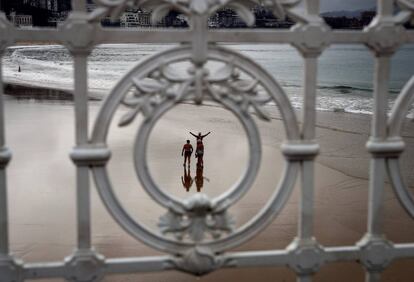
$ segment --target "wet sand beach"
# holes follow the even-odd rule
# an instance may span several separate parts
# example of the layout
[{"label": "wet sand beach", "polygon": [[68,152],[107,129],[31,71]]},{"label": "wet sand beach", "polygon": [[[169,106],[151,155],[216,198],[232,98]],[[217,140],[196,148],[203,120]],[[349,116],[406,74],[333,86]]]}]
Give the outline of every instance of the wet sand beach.
[{"label": "wet sand beach", "polygon": [[[6,103],[7,143],[14,155],[8,170],[11,251],[18,257],[28,262],[60,261],[75,249],[75,169],[69,158],[69,153],[74,144],[73,107],[72,102],[35,101],[7,98]],[[318,112],[317,140],[321,145],[321,153],[316,160],[315,223],[314,233],[316,238],[323,246],[351,245],[360,240],[366,231],[369,157],[364,147],[369,135],[370,116],[344,113]],[[157,183],[170,193],[178,197],[187,197],[198,192],[195,182],[187,193],[181,178],[184,174],[181,153],[182,146],[187,138],[195,147],[195,139],[187,132],[212,132],[205,140],[205,162],[201,192],[211,196],[217,196],[238,180],[246,165],[248,150],[244,131],[234,116],[222,108],[213,106],[198,107],[183,103],[167,114],[155,128],[150,138],[148,154],[150,171]],[[130,215],[155,229],[159,217],[164,211],[145,194],[135,174],[133,162],[133,143],[140,120],[124,128],[118,128],[116,124],[124,110],[120,110],[111,129],[108,143],[113,153],[108,169],[117,195]],[[259,175],[249,193],[230,210],[239,226],[254,216],[266,202],[276,187],[284,165],[284,160],[279,149],[284,139],[284,129],[278,113],[274,110],[272,122],[258,122],[262,140],[263,157]],[[105,209],[92,182],[92,205],[93,243],[97,251],[108,257],[159,255],[159,253],[132,238],[117,225]],[[276,267],[272,268],[233,269],[221,270],[201,278],[173,271],[162,273],[108,276],[104,281],[268,281],[295,281],[295,274],[287,268]],[[284,208],[272,224],[258,236],[236,250],[261,250],[285,248],[296,236],[299,199],[298,183],[291,197]],[[391,188],[388,184],[385,200],[384,228],[387,238],[396,243],[409,242],[414,238],[414,223],[400,206]],[[324,266],[315,277],[315,281],[364,281],[364,270],[358,263],[338,263]],[[407,122],[403,134],[408,147],[402,159],[404,179],[412,188],[414,183],[413,167],[414,123]],[[411,281],[414,274],[414,260],[395,261],[383,275],[384,281]],[[91,102],[91,125],[95,118],[102,102]],[[190,170],[191,177],[198,175],[193,155]]]}]

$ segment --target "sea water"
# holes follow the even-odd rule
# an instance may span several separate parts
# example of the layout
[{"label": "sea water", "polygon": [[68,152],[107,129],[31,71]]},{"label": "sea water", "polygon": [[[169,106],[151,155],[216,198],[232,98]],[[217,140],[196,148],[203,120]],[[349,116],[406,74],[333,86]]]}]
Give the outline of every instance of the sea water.
[{"label": "sea water", "polygon": [[[338,110],[356,113],[372,113],[373,70],[374,62],[373,55],[366,47],[359,45],[334,45],[327,49],[319,59],[317,110],[332,111]],[[73,88],[73,66],[72,59],[69,53],[64,47],[56,45],[36,46],[17,46],[9,48],[4,58],[4,78],[6,82],[69,90]],[[132,44],[122,44],[118,45],[101,45],[94,49],[89,59],[89,87],[93,95],[105,96],[116,83],[133,67],[142,59],[157,52],[174,47],[174,45]],[[303,60],[297,51],[289,45],[255,44],[230,44],[224,46],[252,58],[272,75],[284,89],[295,108],[300,108],[302,103]],[[405,45],[392,57],[389,106],[391,107],[401,89],[414,73],[414,45]]]}]

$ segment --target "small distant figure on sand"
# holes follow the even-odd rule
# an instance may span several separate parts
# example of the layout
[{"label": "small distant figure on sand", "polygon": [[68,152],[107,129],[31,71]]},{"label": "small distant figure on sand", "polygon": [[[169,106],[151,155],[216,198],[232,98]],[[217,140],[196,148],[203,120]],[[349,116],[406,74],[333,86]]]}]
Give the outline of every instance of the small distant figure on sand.
[{"label": "small distant figure on sand", "polygon": [[181,177],[182,184],[184,188],[185,188],[188,193],[193,183],[193,178],[191,176],[190,171],[190,167],[188,166],[187,170],[185,166],[184,167],[184,175],[182,176]]},{"label": "small distant figure on sand", "polygon": [[181,156],[184,156],[184,163],[183,165],[185,166],[188,159],[188,166],[190,166],[191,154],[192,156],[193,148],[191,144],[190,145],[190,140],[186,140],[186,142],[183,146],[181,154]]},{"label": "small distant figure on sand", "polygon": [[202,168],[203,164],[204,148],[203,142],[201,140],[197,140],[197,145],[195,154],[195,158],[197,158],[197,166],[201,166]]},{"label": "small distant figure on sand", "polygon": [[208,133],[203,135],[200,131],[197,135],[191,132],[190,132],[191,135],[195,137],[197,141],[195,157],[197,158],[197,166],[202,166],[204,165],[203,160],[204,152],[204,148],[203,139],[211,133],[212,132],[208,132]]},{"label": "small distant figure on sand", "polygon": [[21,72],[21,68],[19,64],[18,69],[19,74]]}]

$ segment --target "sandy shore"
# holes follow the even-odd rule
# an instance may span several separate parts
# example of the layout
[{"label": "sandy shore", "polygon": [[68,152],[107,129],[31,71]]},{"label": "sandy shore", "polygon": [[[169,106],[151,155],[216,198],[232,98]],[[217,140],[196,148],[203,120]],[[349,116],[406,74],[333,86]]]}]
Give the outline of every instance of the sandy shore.
[{"label": "sandy shore", "polygon": [[[18,257],[30,262],[61,260],[73,251],[75,244],[75,173],[68,154],[73,145],[73,107],[70,102],[62,103],[45,102],[39,103],[9,99],[6,103],[7,127],[7,142],[13,153],[13,159],[8,170],[11,244],[13,253]],[[366,231],[368,172],[369,156],[364,149],[369,133],[370,116],[342,113],[320,112],[318,116],[317,138],[322,150],[316,164],[315,225],[315,236],[322,245],[328,246],[353,244],[361,238]],[[197,107],[190,105],[181,105],[168,114],[156,127],[151,137],[149,150],[150,168],[154,178],[164,189],[177,196],[184,197],[198,192],[194,182],[188,193],[182,184],[183,168],[180,153],[181,147],[186,139],[194,140],[187,131],[213,131],[205,140],[206,152],[202,191],[211,197],[220,194],[238,179],[245,166],[247,157],[247,144],[242,128],[231,114],[218,107]],[[139,121],[126,128],[118,128],[114,123],[108,142],[113,151],[113,157],[108,167],[118,196],[132,216],[154,227],[163,211],[142,190],[133,170],[132,155],[132,144]],[[230,211],[241,225],[257,213],[274,190],[284,164],[279,148],[284,138],[283,126],[276,112],[271,123],[259,122],[262,139],[263,159],[259,175],[252,190]],[[129,237],[109,216],[94,189],[92,189],[93,223],[93,242],[97,250],[108,257],[153,255],[158,253]],[[297,186],[292,197],[274,222],[261,234],[237,250],[259,250],[284,248],[294,239],[297,230],[298,192]],[[394,242],[410,242],[414,236],[414,223],[399,205],[388,184],[385,203],[384,228],[387,237]],[[295,281],[295,275],[288,268],[254,268],[239,270],[222,270],[199,279],[203,281]],[[362,267],[356,263],[339,263],[324,266],[316,276],[314,281],[363,281],[364,273]],[[103,281],[197,281],[194,277],[177,272],[169,272],[158,274],[110,276]],[[414,123],[408,123],[404,132],[407,148],[403,161],[404,174],[408,183],[413,187],[414,180],[413,171]],[[414,262],[407,260],[393,263],[384,274],[384,281],[411,281],[414,274]],[[99,102],[92,102],[91,113],[93,121],[99,107]],[[191,177],[197,175],[194,162],[191,167]]]}]

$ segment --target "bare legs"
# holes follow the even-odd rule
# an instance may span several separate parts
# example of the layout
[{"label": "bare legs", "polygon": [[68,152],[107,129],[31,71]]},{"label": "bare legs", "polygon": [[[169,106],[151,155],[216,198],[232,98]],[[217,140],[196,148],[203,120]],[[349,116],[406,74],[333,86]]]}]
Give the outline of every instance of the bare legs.
[{"label": "bare legs", "polygon": [[191,155],[192,154],[185,154],[184,157],[184,165],[183,163],[184,167],[187,161],[188,158],[188,165],[190,165]]},{"label": "bare legs", "polygon": [[203,166],[203,155],[202,154],[198,154],[197,157],[197,166]]}]

